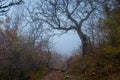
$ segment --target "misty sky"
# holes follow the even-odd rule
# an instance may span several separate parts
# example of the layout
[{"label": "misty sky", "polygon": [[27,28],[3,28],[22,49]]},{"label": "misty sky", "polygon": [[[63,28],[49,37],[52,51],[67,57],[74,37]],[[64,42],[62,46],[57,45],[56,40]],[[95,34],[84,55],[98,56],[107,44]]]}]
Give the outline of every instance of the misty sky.
[{"label": "misty sky", "polygon": [[64,34],[60,36],[55,36],[53,40],[53,42],[55,45],[54,44],[55,48],[55,49],[58,53],[66,55],[71,55],[74,50],[79,47],[80,43],[80,40],[78,36],[75,32],[71,31],[68,33]]}]

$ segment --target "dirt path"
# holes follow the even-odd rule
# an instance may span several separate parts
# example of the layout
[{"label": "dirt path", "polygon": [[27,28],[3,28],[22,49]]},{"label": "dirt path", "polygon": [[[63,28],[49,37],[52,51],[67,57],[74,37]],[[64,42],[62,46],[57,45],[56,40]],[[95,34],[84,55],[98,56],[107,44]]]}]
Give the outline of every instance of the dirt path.
[{"label": "dirt path", "polygon": [[56,71],[54,70],[52,71],[51,71],[47,74],[43,80],[61,80],[63,77],[65,73],[66,72],[61,72],[60,70]]}]

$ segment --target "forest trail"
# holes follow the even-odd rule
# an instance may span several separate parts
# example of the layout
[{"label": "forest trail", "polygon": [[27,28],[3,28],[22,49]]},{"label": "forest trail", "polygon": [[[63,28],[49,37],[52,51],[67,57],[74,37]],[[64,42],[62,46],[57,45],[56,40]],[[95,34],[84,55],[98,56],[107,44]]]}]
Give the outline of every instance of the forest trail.
[{"label": "forest trail", "polygon": [[66,72],[62,72],[61,70],[53,70],[51,71],[45,76],[43,80],[60,80],[64,77],[65,73]]}]

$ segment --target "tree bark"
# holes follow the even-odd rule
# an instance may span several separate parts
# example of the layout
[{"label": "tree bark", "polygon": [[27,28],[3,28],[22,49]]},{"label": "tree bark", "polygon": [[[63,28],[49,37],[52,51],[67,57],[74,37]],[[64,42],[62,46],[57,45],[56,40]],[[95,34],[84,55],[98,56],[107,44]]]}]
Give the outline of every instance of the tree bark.
[{"label": "tree bark", "polygon": [[83,56],[91,53],[91,48],[90,50],[91,44],[91,42],[89,37],[80,30],[77,30],[77,32],[79,36],[80,40],[81,38],[82,46],[82,54]]}]

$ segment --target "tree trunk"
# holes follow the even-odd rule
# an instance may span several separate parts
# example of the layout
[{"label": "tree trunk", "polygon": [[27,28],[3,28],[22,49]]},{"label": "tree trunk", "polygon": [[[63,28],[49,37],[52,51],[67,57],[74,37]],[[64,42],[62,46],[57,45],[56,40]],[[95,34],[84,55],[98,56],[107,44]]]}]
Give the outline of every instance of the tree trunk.
[{"label": "tree trunk", "polygon": [[80,30],[77,31],[77,32],[79,36],[80,40],[81,38],[82,46],[82,52],[83,56],[87,54],[90,54],[91,52],[91,48],[90,50],[91,44],[90,38],[86,35]]}]

